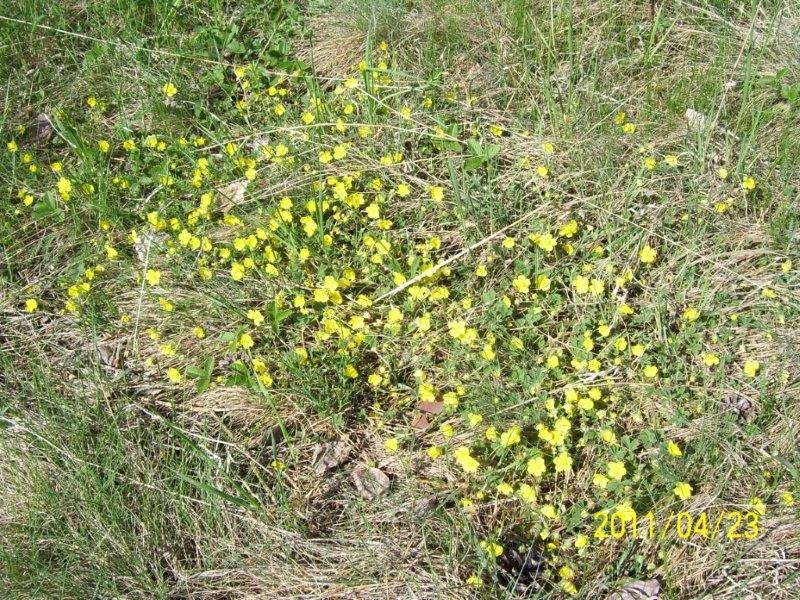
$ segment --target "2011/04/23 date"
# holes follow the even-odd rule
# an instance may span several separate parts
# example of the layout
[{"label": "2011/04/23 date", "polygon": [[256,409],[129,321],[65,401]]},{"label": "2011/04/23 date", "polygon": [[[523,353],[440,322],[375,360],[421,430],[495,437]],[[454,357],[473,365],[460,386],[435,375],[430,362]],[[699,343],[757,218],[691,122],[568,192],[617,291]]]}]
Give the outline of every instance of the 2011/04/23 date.
[{"label": "2011/04/23 date", "polygon": [[759,512],[721,511],[716,520],[710,519],[706,511],[702,512],[695,518],[688,512],[671,513],[662,526],[656,523],[656,518],[651,511],[640,518],[634,511],[622,513],[618,512],[611,513],[603,512],[595,514],[594,518],[599,522],[594,533],[595,539],[605,539],[609,537],[617,539],[627,536],[651,539],[657,536],[663,540],[673,527],[678,538],[686,540],[692,537],[707,539],[714,539],[720,534],[730,540],[743,539],[751,540],[759,536]]}]

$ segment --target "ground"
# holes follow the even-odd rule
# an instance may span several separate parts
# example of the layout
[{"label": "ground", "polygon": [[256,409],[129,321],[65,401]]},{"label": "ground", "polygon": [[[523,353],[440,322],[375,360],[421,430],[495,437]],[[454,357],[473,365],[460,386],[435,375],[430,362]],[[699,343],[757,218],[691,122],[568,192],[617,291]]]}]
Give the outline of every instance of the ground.
[{"label": "ground", "polygon": [[795,2],[456,0],[228,1],[25,0],[0,8],[0,71],[5,89],[0,135],[0,582],[8,598],[640,598],[637,587],[658,598],[794,598],[800,566],[797,420],[800,416],[800,324],[800,6]]}]

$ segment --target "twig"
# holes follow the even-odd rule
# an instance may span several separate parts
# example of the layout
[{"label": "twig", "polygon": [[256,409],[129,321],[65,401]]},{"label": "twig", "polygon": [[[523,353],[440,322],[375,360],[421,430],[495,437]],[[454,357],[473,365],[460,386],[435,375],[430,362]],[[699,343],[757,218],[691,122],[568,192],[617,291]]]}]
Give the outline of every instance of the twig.
[{"label": "twig", "polygon": [[431,276],[443,268],[458,260],[467,254],[491,241],[511,228],[516,226],[527,219],[537,211],[531,210],[515,221],[464,249],[449,258],[426,270],[378,297],[372,302],[377,303],[383,300],[391,297],[401,292],[423,279]]}]

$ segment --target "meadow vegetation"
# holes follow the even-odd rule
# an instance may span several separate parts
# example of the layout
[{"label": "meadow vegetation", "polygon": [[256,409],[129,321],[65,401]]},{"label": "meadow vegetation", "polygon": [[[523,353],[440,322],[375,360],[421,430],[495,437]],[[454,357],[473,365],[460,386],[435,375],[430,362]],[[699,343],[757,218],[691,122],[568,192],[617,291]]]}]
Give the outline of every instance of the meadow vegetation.
[{"label": "meadow vegetation", "polygon": [[[800,398],[800,6],[795,2],[456,0],[229,1],[23,0],[0,7],[0,75],[4,87],[0,148],[0,583],[7,598],[606,598],[637,598],[628,583],[658,579],[661,598],[796,598],[800,560],[797,513]],[[603,535],[602,515],[621,515],[625,535]],[[727,512],[749,515],[733,533],[714,520]],[[681,511],[693,519],[687,536],[672,523]]]}]

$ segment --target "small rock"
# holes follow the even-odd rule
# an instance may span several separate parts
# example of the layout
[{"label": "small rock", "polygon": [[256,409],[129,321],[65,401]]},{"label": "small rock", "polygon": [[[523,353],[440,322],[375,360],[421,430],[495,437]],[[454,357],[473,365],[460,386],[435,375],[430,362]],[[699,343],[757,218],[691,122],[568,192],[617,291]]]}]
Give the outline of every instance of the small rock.
[{"label": "small rock", "polygon": [[49,117],[43,113],[37,115],[32,124],[31,130],[33,137],[33,142],[40,146],[47,144],[53,133],[53,127]]},{"label": "small rock", "polygon": [[685,111],[685,117],[687,120],[690,129],[697,131],[701,130],[705,128],[707,119],[704,115],[690,108]]}]

